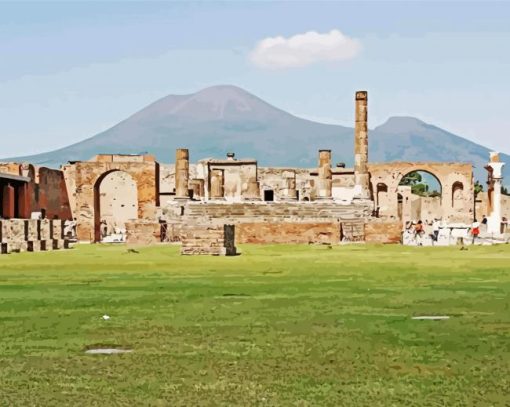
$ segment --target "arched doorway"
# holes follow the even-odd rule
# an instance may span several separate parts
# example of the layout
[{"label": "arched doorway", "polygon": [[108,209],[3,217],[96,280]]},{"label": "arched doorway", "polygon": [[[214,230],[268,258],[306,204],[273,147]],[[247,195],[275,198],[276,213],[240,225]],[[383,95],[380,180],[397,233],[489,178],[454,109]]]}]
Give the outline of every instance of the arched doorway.
[{"label": "arched doorway", "polygon": [[464,194],[464,186],[462,182],[458,181],[457,181],[453,183],[452,188],[452,208],[457,210],[461,210],[463,208],[464,202],[463,204]]},{"label": "arched doorway", "polygon": [[442,186],[440,181],[436,175],[428,171],[420,170],[414,170],[403,175],[399,183],[399,192],[401,205],[399,209],[400,218],[404,220],[404,222],[421,220],[431,222],[436,218],[440,218],[443,216],[442,203]]},{"label": "arched doorway", "polygon": [[129,220],[138,218],[138,195],[136,182],[131,175],[124,171],[114,170],[100,176],[96,182],[94,188],[94,220],[95,228],[94,233],[96,242],[104,241],[106,237],[115,236],[115,240],[122,241],[125,237],[125,224]]},{"label": "arched doorway", "polygon": [[389,204],[388,186],[384,183],[378,183],[376,186],[376,209],[378,216],[382,216],[386,214],[387,210],[388,210]]}]

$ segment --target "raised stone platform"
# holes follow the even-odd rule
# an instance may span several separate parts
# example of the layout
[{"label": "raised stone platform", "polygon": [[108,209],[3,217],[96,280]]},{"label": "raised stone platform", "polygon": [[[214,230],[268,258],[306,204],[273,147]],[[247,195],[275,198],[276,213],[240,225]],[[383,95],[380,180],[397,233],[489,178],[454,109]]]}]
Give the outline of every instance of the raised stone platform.
[{"label": "raised stone platform", "polygon": [[20,252],[34,252],[56,250],[69,248],[69,242],[64,237],[64,223],[60,220],[50,220],[46,219],[42,220],[24,219],[11,219],[7,220],[0,220],[0,239],[1,247],[0,254],[4,254]]}]

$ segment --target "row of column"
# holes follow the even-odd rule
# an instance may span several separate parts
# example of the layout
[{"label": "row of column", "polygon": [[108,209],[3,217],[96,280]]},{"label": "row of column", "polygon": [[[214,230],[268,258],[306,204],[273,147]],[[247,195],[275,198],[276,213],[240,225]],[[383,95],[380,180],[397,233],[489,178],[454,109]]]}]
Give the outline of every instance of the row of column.
[{"label": "row of column", "polygon": [[[190,199],[189,186],[191,186],[194,196],[204,196],[204,180],[189,180],[189,151],[186,149],[177,149],[176,154],[175,173],[176,199]],[[332,199],[332,180],[331,157],[331,150],[319,150],[319,168],[317,186],[317,199]],[[220,199],[224,197],[224,170],[220,169],[211,169],[209,174],[210,184],[210,188],[209,195],[211,199]],[[289,170],[282,173],[284,183],[282,191],[282,200],[297,200],[296,171]],[[243,193],[243,198],[249,200],[256,200],[260,199],[260,184],[254,176],[247,181],[247,189]]]},{"label": "row of column", "polygon": [[[366,91],[358,91],[355,95],[355,123],[354,152],[355,198],[362,199],[370,199],[368,163],[368,95]],[[319,161],[317,187],[317,199],[332,199],[332,183],[331,150],[319,150]],[[176,154],[175,174],[176,190],[176,199],[189,199],[189,153],[187,149],[177,149]],[[223,198],[224,173],[222,169],[212,169],[210,173],[210,198],[215,199]],[[292,171],[287,171],[283,173],[284,183],[283,198],[289,200],[297,199],[296,180],[296,174]],[[257,178],[249,179],[245,199],[260,199],[260,189]],[[193,179],[193,191],[201,192],[199,196],[203,196],[204,185]]]},{"label": "row of column", "polygon": [[30,218],[30,209],[28,187],[27,183],[23,183],[19,185],[12,185],[8,183],[2,187],[2,211],[1,216],[6,219],[16,218]]}]

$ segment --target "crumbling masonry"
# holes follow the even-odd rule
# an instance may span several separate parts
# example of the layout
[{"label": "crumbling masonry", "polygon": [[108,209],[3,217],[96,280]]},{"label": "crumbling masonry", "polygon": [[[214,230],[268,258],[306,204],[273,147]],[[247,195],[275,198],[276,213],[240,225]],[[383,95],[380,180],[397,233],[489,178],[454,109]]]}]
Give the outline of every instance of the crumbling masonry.
[{"label": "crumbling masonry", "polygon": [[[332,150],[319,150],[316,168],[289,168],[259,167],[255,159],[238,159],[230,152],[225,159],[205,158],[190,164],[190,152],[184,147],[176,151],[175,164],[160,164],[150,155],[101,154],[88,161],[69,162],[60,171],[17,164],[0,164],[1,218],[6,219],[28,219],[32,212],[43,211],[46,217],[77,222],[77,238],[81,241],[100,242],[114,236],[133,244],[148,244],[160,241],[183,241],[183,253],[231,254],[235,252],[230,236],[235,229],[235,243],[283,243],[398,242],[404,225],[411,220],[440,218],[447,222],[471,223],[475,216],[472,165],[467,163],[398,162],[378,164],[369,162],[368,113],[368,92],[360,91],[355,94],[354,168],[346,168],[342,164],[332,167]],[[436,177],[442,187],[439,197],[421,197],[411,193],[410,187],[400,185],[402,178],[414,171],[425,171]],[[490,162],[494,186],[498,181],[495,161]]]}]

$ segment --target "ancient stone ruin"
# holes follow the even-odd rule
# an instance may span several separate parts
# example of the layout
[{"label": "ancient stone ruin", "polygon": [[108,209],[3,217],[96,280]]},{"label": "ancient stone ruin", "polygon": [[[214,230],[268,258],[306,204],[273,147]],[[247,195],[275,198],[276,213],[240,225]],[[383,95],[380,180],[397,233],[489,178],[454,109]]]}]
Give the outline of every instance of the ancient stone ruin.
[{"label": "ancient stone ruin", "polygon": [[[28,251],[28,241],[34,247],[43,247],[38,241],[60,241],[49,246],[67,246],[59,242],[69,234],[84,242],[125,242],[136,245],[181,242],[183,254],[204,254],[227,255],[236,254],[235,243],[296,243],[329,244],[361,242],[392,243],[401,242],[403,231],[418,219],[428,224],[434,220],[468,230],[476,217],[488,216],[487,233],[504,235],[510,208],[510,200],[501,195],[501,169],[503,165],[494,154],[486,167],[489,175],[489,191],[475,196],[472,165],[468,163],[420,162],[373,163],[369,161],[368,112],[368,92],[358,91],[355,96],[354,168],[346,168],[344,164],[332,165],[333,151],[326,149],[318,150],[316,168],[259,167],[256,158],[237,158],[232,151],[224,158],[201,158],[195,162],[190,161],[190,152],[185,148],[177,149],[174,164],[158,163],[152,155],[100,154],[88,161],[70,162],[58,170],[11,163],[0,164],[1,217],[3,226],[2,243]],[[418,171],[425,172],[436,179],[441,189],[432,196],[414,194],[410,185],[402,185],[403,178]],[[35,214],[56,224],[67,222],[73,225],[72,231],[54,231],[52,236],[35,239],[32,233],[33,225],[29,223],[27,236],[23,225]]]}]

